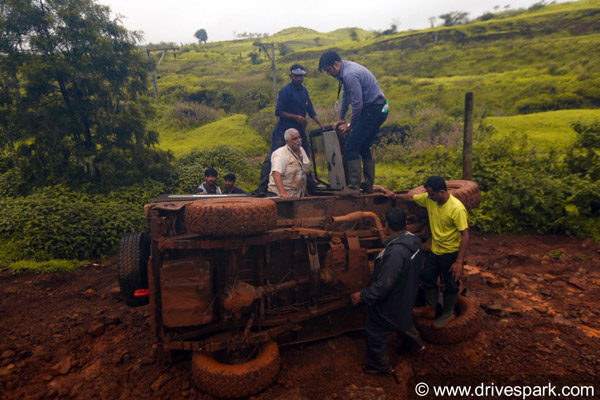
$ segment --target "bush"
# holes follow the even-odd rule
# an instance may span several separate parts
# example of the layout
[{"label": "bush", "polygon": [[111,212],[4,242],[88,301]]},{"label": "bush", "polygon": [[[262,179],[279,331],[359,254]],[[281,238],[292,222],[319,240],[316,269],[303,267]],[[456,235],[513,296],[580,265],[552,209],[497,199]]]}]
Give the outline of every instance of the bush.
[{"label": "bush", "polygon": [[210,150],[202,152],[193,152],[186,156],[181,158],[178,162],[170,184],[168,190],[173,193],[192,193],[195,188],[204,181],[204,173],[207,168],[212,167],[218,170],[219,176],[218,184],[223,188],[222,177],[228,173],[236,173],[237,185],[242,187],[247,190],[254,186],[258,185],[259,170],[253,166],[246,155],[235,147],[224,145],[220,145]]},{"label": "bush", "polygon": [[217,110],[199,103],[191,102],[177,102],[175,105],[170,107],[168,114],[169,122],[181,130],[188,130],[215,121],[219,119],[219,114]]},{"label": "bush", "polygon": [[600,183],[586,174],[578,175],[572,173],[554,152],[539,154],[529,149],[524,135],[514,138],[488,139],[475,145],[473,164],[474,180],[479,183],[482,193],[481,207],[472,211],[476,228],[481,230],[498,233],[533,231],[544,233],[564,232],[571,235],[592,237],[596,240],[600,240]]},{"label": "bush", "polygon": [[71,191],[60,185],[42,189],[36,193],[25,197],[0,199],[0,248],[11,250],[3,256],[11,260],[31,259],[38,260],[63,259],[82,259],[106,256],[115,252],[122,235],[127,232],[144,231],[147,223],[141,203],[115,199],[104,195],[88,195]]},{"label": "bush", "polygon": [[519,167],[503,170],[499,177],[496,186],[482,194],[481,206],[472,212],[477,227],[485,231],[501,233],[527,231],[534,231],[542,233],[564,232],[575,236],[590,236],[600,241],[600,184],[573,175],[565,177],[555,177],[537,169],[525,169]]},{"label": "bush", "polygon": [[588,124],[578,122],[571,125],[577,134],[577,138],[573,146],[572,151],[567,154],[565,161],[570,171],[581,176],[588,176],[594,181],[600,180],[600,121],[596,121]]},{"label": "bush", "polygon": [[[401,140],[393,135],[390,141],[388,137],[382,138],[382,142],[374,148],[375,159],[390,163],[399,160],[414,166],[432,168],[449,168],[446,164],[441,163],[442,160],[448,160],[450,153],[456,153],[462,141],[462,128],[460,124],[446,115],[442,110],[434,106],[416,107],[412,110],[393,113],[386,124],[390,129],[400,132],[402,123],[409,127],[407,135]],[[406,162],[410,160],[415,163]]]},{"label": "bush", "polygon": [[277,123],[277,118],[274,113],[275,113],[274,107],[268,107],[263,109],[252,114],[249,119],[249,123],[252,128],[264,138],[267,143],[271,143],[272,132],[274,128]]},{"label": "bush", "polygon": [[585,101],[581,96],[573,93],[562,93],[564,94],[552,95],[543,94],[539,96],[518,101],[515,106],[519,112],[524,114],[538,112],[566,109],[576,109],[581,108]]}]

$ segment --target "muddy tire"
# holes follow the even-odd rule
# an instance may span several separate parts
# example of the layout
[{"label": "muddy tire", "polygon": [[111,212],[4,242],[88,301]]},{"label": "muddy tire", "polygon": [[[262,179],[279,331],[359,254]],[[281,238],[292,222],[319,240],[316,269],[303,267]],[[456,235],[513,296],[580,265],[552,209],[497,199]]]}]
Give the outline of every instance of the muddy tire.
[{"label": "muddy tire", "polygon": [[147,305],[149,301],[149,297],[134,297],[135,290],[148,289],[148,274],[147,265],[150,255],[150,242],[147,233],[126,233],[120,241],[118,253],[118,279],[120,291],[127,304],[132,307]]},{"label": "muddy tire", "polygon": [[221,398],[238,398],[250,396],[269,387],[276,377],[280,367],[280,356],[278,346],[273,340],[262,343],[258,346],[255,358],[245,363],[232,365],[217,361],[212,353],[204,352],[194,352],[191,363],[192,379],[201,390],[213,396]]},{"label": "muddy tire", "polygon": [[478,305],[472,300],[464,296],[459,296],[455,308],[457,315],[455,319],[442,328],[434,328],[432,325],[433,320],[417,318],[414,319],[415,325],[421,336],[425,340],[431,343],[442,344],[450,344],[462,342],[474,338],[481,329],[482,321],[481,313]]},{"label": "muddy tire", "polygon": [[187,205],[185,213],[186,226],[189,232],[210,236],[233,236],[257,234],[271,229],[276,225],[277,217],[277,209],[274,200],[259,198],[234,198],[228,199],[216,198],[195,201]]},{"label": "muddy tire", "polygon": [[[446,182],[449,193],[459,199],[465,206],[467,210],[470,210],[478,207],[480,203],[480,190],[478,184],[472,181],[464,180],[451,180]],[[425,189],[423,185],[409,190],[408,195],[413,195],[425,193]]]}]

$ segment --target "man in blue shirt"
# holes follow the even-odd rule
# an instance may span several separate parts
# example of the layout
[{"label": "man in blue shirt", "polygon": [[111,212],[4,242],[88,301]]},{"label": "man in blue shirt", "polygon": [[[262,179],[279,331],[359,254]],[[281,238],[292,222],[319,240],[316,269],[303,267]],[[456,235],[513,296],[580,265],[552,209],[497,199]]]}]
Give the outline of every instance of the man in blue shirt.
[{"label": "man in blue shirt", "polygon": [[[342,120],[335,123],[336,130],[339,134],[348,135],[344,145],[344,155],[347,167],[347,188],[340,192],[339,195],[354,196],[360,194],[361,172],[361,157],[365,181],[364,190],[368,193],[372,193],[375,175],[375,165],[370,148],[377,132],[387,117],[387,101],[376,79],[370,71],[361,65],[347,60],[342,60],[336,52],[329,50],[322,54],[319,61],[319,70],[324,71],[329,75],[339,80],[339,91],[343,87],[342,101],[339,118]],[[343,121],[350,106],[352,107],[350,120],[347,124]]]},{"label": "man in blue shirt", "polygon": [[302,139],[302,146],[309,155],[308,143],[305,131],[307,124],[307,113],[323,130],[324,126],[320,121],[314,109],[307,90],[303,85],[303,80],[306,73],[304,68],[299,64],[293,64],[290,68],[290,76],[291,82],[282,87],[279,93],[275,114],[280,118],[272,133],[272,142],[270,152],[265,159],[261,168],[260,183],[257,192],[266,193],[271,167],[271,156],[274,151],[285,145],[284,132],[288,129],[293,128],[299,131]]}]

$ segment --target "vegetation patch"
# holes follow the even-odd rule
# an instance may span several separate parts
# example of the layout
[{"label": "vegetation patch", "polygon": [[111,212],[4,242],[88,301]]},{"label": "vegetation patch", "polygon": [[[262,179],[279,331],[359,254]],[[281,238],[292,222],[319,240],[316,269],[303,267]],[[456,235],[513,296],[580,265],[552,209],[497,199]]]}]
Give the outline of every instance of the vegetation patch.
[{"label": "vegetation patch", "polygon": [[70,272],[82,266],[87,261],[54,259],[54,260],[43,261],[27,260],[22,260],[8,264],[8,269],[13,273],[31,272],[36,273],[63,272]]},{"label": "vegetation patch", "polygon": [[190,151],[205,151],[213,149],[219,145],[224,145],[235,147],[248,156],[254,156],[265,155],[268,151],[268,146],[264,139],[253,129],[247,123],[249,118],[244,115],[234,115],[186,132],[178,131],[164,132],[161,136],[160,148],[171,151],[177,158],[190,153]]},{"label": "vegetation patch", "polygon": [[579,121],[583,123],[589,123],[595,120],[600,120],[600,110],[563,110],[557,111],[505,117],[488,117],[483,120],[482,127],[485,129],[493,128],[494,133],[493,137],[502,136],[514,137],[516,135],[523,134],[527,136],[530,146],[545,151],[552,149],[560,149],[565,151],[572,146],[578,136],[572,125],[574,121]]}]

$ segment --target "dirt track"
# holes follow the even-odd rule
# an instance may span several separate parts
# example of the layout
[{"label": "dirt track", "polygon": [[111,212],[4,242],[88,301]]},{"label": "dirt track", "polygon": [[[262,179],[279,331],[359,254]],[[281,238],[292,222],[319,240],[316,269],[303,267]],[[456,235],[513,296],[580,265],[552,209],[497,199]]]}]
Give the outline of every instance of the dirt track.
[{"label": "dirt track", "polygon": [[[412,383],[450,373],[463,377],[504,376],[513,382],[523,376],[531,376],[534,381],[553,375],[568,376],[582,381],[575,383],[596,385],[596,394],[600,391],[600,247],[589,240],[584,241],[561,236],[519,235],[491,235],[474,232],[468,256],[469,266],[465,280],[469,296],[480,302],[483,313],[483,328],[474,340],[456,345],[428,345],[426,350],[416,355],[397,355],[390,346],[393,362],[397,366],[398,378],[365,376],[360,369],[365,349],[362,332],[358,332],[314,343],[281,348],[282,367],[276,382],[272,387],[257,395],[255,399],[405,399],[408,379],[409,397]],[[152,340],[146,307],[130,309],[110,290],[116,287],[116,266],[111,263],[86,266],[69,274],[11,275],[5,269],[0,275],[0,399],[26,398],[35,399],[65,397],[86,399],[145,398],[172,399],[186,398],[209,399],[189,380],[189,358],[181,357],[162,371],[153,362]]]}]

